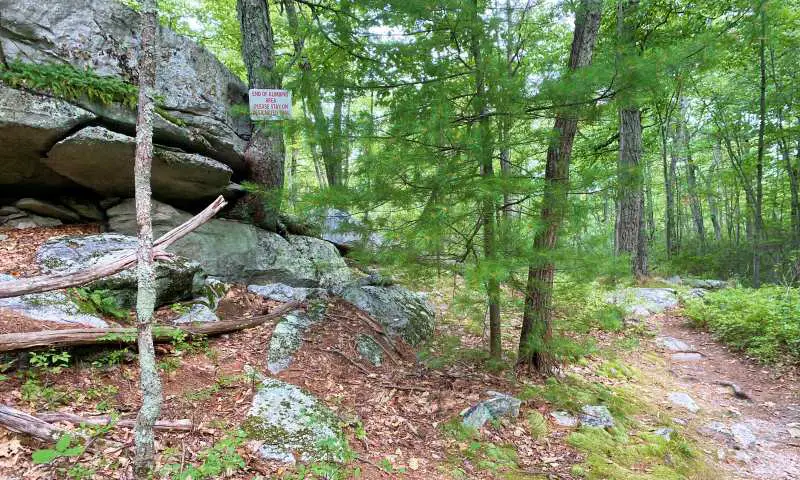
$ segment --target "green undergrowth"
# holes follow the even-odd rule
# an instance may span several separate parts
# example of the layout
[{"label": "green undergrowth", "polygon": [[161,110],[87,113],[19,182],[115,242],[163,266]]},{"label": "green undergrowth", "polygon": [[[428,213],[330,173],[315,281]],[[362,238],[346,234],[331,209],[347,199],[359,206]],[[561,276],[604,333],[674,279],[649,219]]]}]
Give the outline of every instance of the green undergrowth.
[{"label": "green undergrowth", "polygon": [[723,342],[765,363],[800,363],[800,289],[772,286],[758,289],[740,288],[731,288],[707,293],[702,299],[694,299],[687,302],[684,312],[694,326],[708,329]]}]

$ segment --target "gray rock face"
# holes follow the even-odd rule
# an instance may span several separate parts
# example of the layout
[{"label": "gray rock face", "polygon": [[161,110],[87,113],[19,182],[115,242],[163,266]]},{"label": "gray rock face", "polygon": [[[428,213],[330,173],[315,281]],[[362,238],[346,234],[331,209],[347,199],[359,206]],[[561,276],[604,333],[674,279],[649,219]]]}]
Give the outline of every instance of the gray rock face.
[{"label": "gray rock face", "polygon": [[190,309],[190,310],[173,321],[173,323],[178,324],[207,323],[216,322],[220,320],[215,313],[208,306],[201,304],[195,304]]},{"label": "gray rock face", "polygon": [[257,453],[264,459],[293,464],[298,459],[303,462],[318,461],[342,461],[336,454],[320,447],[321,443],[341,438],[342,433],[337,418],[333,412],[311,395],[298,387],[276,379],[264,378],[254,397],[248,418],[245,423],[244,428],[250,438],[254,439]]},{"label": "gray rock face", "polygon": [[[134,11],[114,0],[53,0],[46,2],[27,0],[0,0],[0,10],[3,14],[0,26],[0,41],[9,60],[42,63],[56,63],[67,62],[80,69],[88,67],[104,76],[113,76],[137,85],[136,66],[139,48],[138,27],[141,17]],[[187,126],[171,129],[182,133],[172,140],[183,140],[189,150],[202,152],[236,168],[244,167],[241,156],[245,143],[238,135],[248,134],[247,119],[231,116],[232,105],[246,102],[247,88],[210,53],[194,42],[163,27],[158,28],[159,57],[157,63],[156,88],[163,97],[163,107]],[[174,132],[166,131],[156,121],[156,142],[166,143],[164,136]],[[116,118],[116,123],[134,125],[129,112],[125,121]],[[108,115],[101,111],[100,116]]]},{"label": "gray rock face", "polygon": [[347,212],[335,209],[327,209],[321,217],[321,228],[322,238],[338,246],[346,248],[365,247],[371,247],[376,248],[380,246],[383,240],[379,234],[367,232],[363,223]]},{"label": "gray rock face", "polygon": [[680,362],[695,362],[703,360],[703,355],[699,353],[693,352],[679,352],[673,353],[670,357],[673,361]]},{"label": "gray rock face", "polygon": [[267,299],[282,302],[303,301],[310,297],[319,297],[325,295],[326,290],[319,288],[292,287],[281,283],[275,283],[264,285],[248,285],[248,291],[261,296]]},{"label": "gray rock face", "polygon": [[389,334],[400,336],[411,345],[417,345],[433,335],[435,324],[435,312],[432,306],[423,295],[408,290],[399,286],[384,287],[351,285],[344,288],[337,293],[344,299],[370,315],[384,326]]},{"label": "gray rock face", "polygon": [[57,218],[63,221],[72,222],[76,222],[80,220],[80,216],[75,212],[63,206],[54,204],[46,201],[30,198],[24,198],[15,202],[14,206],[19,209],[36,214],[47,217]]},{"label": "gray rock face", "polygon": [[674,432],[674,429],[666,427],[662,427],[657,429],[652,433],[655,435],[661,437],[667,441],[670,441]]},{"label": "gray rock face", "polygon": [[[52,145],[69,131],[96,118],[92,113],[64,101],[13,89],[0,84],[0,166],[0,187],[4,194],[27,195],[34,193],[50,193],[54,190],[63,190],[76,186],[73,182],[53,171],[40,161]],[[5,5],[8,1],[2,1],[0,6],[5,21]]]},{"label": "gray rock face", "polygon": [[372,336],[363,334],[358,334],[356,341],[356,347],[360,356],[368,361],[374,366],[379,367],[383,362],[383,350],[376,340]]},{"label": "gray rock face", "polygon": [[714,290],[727,288],[728,285],[727,282],[721,280],[707,279],[688,279],[683,282],[692,287],[701,289],[710,290]]},{"label": "gray rock face", "polygon": [[578,426],[578,419],[567,412],[563,411],[554,411],[549,414],[553,418],[557,425],[564,427],[572,428]]},{"label": "gray rock face", "polygon": [[582,426],[593,428],[612,428],[615,424],[614,419],[607,407],[603,405],[593,406],[587,405],[582,407],[582,413],[580,417],[580,422]]},{"label": "gray rock face", "polygon": [[302,346],[303,336],[307,329],[324,318],[325,303],[310,304],[307,311],[294,311],[284,316],[273,329],[268,352],[268,369],[272,374],[276,374],[288,368],[292,363],[295,352]]},{"label": "gray rock face", "polygon": [[[56,291],[37,294],[32,294],[15,297],[0,299],[0,309],[10,311],[34,320],[50,321],[58,323],[73,324],[77,326],[84,325],[99,328],[109,327],[107,322],[97,316],[81,312],[79,308],[65,292]],[[0,274],[0,282],[13,281],[15,277],[8,275]]]},{"label": "gray rock face", "polygon": [[[43,273],[71,273],[118,258],[128,252],[134,251],[137,245],[136,238],[122,235],[105,233],[96,235],[77,237],[59,237],[50,239],[39,248],[36,255],[36,261],[40,266]],[[197,286],[202,284],[203,274],[198,264],[182,258],[177,258],[170,261],[157,261],[155,270],[156,278],[157,304],[162,305],[189,298]],[[111,291],[122,307],[132,307],[136,301],[137,281],[133,268],[105,278],[97,280],[87,286],[91,289],[103,289]]]},{"label": "gray rock face", "polygon": [[661,337],[657,338],[657,344],[662,347],[669,351],[676,352],[685,352],[693,349],[690,346],[681,340],[676,338],[666,336],[668,337]]},{"label": "gray rock face", "polygon": [[755,445],[757,439],[751,429],[746,424],[739,422],[731,425],[730,430],[736,447],[740,449],[748,449]]},{"label": "gray rock face", "polygon": [[231,285],[213,277],[207,277],[197,293],[199,296],[194,299],[194,302],[205,305],[212,310],[216,310],[219,305],[219,303],[227,294],[231,287]]},{"label": "gray rock face", "polygon": [[[119,196],[128,197],[133,195],[133,169],[135,149],[135,138],[116,133],[102,127],[87,127],[59,142],[50,150],[44,163],[53,170],[81,185],[107,197]],[[152,190],[154,197],[167,201],[188,202],[199,202],[211,200],[220,194],[229,184],[232,172],[228,166],[200,155],[178,152],[155,147],[152,168]]]},{"label": "gray rock face", "polygon": [[[250,225],[230,220],[214,219],[205,224],[173,245],[170,250],[175,253],[198,262],[208,274],[225,281],[241,281],[253,284],[282,283],[292,286],[329,288],[350,277],[350,271],[333,245],[322,240],[305,237],[290,236],[288,241],[281,236]],[[136,230],[135,209],[133,199],[128,199],[106,211],[111,231],[135,235]],[[159,202],[153,202],[152,215],[154,235],[159,236],[190,218],[190,214]]]},{"label": "gray rock face", "polygon": [[488,421],[492,419],[498,419],[503,416],[516,417],[519,415],[519,411],[521,404],[520,400],[509,395],[493,391],[486,392],[491,398],[481,402],[467,410],[462,421],[464,425],[472,428],[479,429]]},{"label": "gray rock face", "polygon": [[77,213],[82,218],[94,221],[104,221],[105,217],[104,213],[96,203],[84,199],[80,199],[72,197],[61,197],[60,200],[62,204]]},{"label": "gray rock face", "polygon": [[3,228],[18,229],[24,229],[42,227],[50,227],[62,225],[62,221],[58,219],[31,214],[11,214],[13,215],[6,216],[5,219],[0,219],[0,224]]},{"label": "gray rock face", "polygon": [[693,413],[697,413],[700,409],[700,408],[692,398],[692,397],[687,394],[683,392],[671,392],[668,396],[669,401],[673,404],[677,406],[681,407]]},{"label": "gray rock face", "polygon": [[667,309],[676,307],[678,304],[678,298],[675,290],[668,288],[628,288],[612,293],[607,300],[610,303],[622,306],[628,312],[632,314],[642,315],[646,313],[649,315],[662,312]]}]

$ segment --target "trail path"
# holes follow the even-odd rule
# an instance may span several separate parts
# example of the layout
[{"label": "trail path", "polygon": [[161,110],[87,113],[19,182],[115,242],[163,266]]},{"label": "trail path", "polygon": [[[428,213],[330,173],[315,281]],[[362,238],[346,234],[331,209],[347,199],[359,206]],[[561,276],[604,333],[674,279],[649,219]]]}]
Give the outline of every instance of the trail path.
[{"label": "trail path", "polygon": [[[686,434],[699,437],[732,478],[773,480],[784,479],[800,479],[800,380],[794,371],[782,372],[756,364],[737,353],[731,352],[708,333],[689,327],[685,320],[672,311],[648,317],[647,325],[658,333],[655,339],[655,355],[650,353],[650,361],[641,362],[640,368],[654,379],[654,401],[660,396],[662,403],[670,405],[676,424],[686,423]],[[670,398],[670,394],[687,394],[700,410],[693,413]]]}]

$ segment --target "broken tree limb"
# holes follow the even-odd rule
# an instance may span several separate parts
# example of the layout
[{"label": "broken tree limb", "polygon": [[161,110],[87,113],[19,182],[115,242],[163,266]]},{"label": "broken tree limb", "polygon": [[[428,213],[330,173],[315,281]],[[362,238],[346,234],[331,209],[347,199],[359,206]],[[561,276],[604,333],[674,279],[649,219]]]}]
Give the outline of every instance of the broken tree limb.
[{"label": "broken tree limb", "polygon": [[[0,335],[0,352],[7,352],[46,347],[55,347],[60,348],[104,344],[132,344],[136,342],[137,334],[137,328],[94,328],[54,330],[6,334]],[[255,327],[273,319],[277,318],[301,305],[301,302],[292,302],[280,306],[267,314],[251,317],[177,327],[167,326],[158,326],[154,328],[154,341],[162,343],[171,341],[180,335],[195,336],[211,336]]]},{"label": "broken tree limb", "polygon": [[51,425],[47,422],[22,411],[4,405],[0,405],[0,425],[11,431],[27,435],[43,441],[50,442],[58,440],[65,432],[58,428]]},{"label": "broken tree limb", "polygon": [[[86,270],[67,274],[47,275],[16,279],[11,281],[0,282],[0,298],[5,298],[66,288],[80,286],[95,280],[109,276],[132,267],[137,262],[136,251],[134,250],[114,261],[94,266]],[[201,212],[187,221],[171,230],[154,242],[154,258],[166,258],[170,255],[164,250],[174,243],[211,219],[227,204],[224,198],[220,196]]]},{"label": "broken tree limb", "polygon": [[[46,412],[34,414],[34,417],[50,424],[55,423],[68,423],[78,425],[82,424],[91,425],[112,425],[121,427],[133,427],[135,424],[135,420],[122,419],[114,422],[112,418],[107,416],[91,417],[84,417],[76,414],[65,412]],[[194,427],[192,421],[188,419],[182,419],[178,420],[161,420],[157,421],[154,427],[156,430],[173,431],[191,431]]]}]

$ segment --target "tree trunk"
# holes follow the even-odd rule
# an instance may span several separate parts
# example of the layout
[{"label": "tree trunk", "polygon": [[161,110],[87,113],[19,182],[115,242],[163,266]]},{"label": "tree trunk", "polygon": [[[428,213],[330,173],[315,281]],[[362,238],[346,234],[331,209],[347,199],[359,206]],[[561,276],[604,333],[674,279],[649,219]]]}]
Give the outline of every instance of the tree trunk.
[{"label": "tree trunk", "polygon": [[[533,365],[540,373],[551,374],[555,365],[554,359],[548,348],[548,343],[552,336],[552,295],[555,267],[547,252],[556,248],[559,229],[568,208],[569,168],[572,148],[577,130],[578,118],[575,112],[566,111],[558,114],[553,129],[554,137],[548,147],[545,174],[545,187],[541,215],[545,227],[535,235],[534,250],[542,256],[529,267],[522,328],[519,341],[518,364]],[[597,0],[582,0],[576,15],[573,39],[568,68],[571,73],[590,64],[600,21],[602,1]]]},{"label": "tree trunk", "polygon": [[665,185],[665,194],[666,198],[665,203],[665,230],[666,248],[667,258],[671,257],[675,252],[675,245],[674,234],[675,230],[674,209],[674,191],[673,187],[674,177],[674,162],[668,162],[668,126],[665,120],[660,127],[661,152],[663,173]]},{"label": "tree trunk", "polygon": [[617,254],[626,253],[631,255],[633,273],[638,279],[647,276],[646,242],[640,242],[639,236],[643,234],[642,230],[643,204],[643,181],[640,163],[642,152],[641,113],[638,108],[621,108],[619,114],[620,130],[618,168],[618,193],[615,244]]},{"label": "tree trunk", "polygon": [[[260,195],[249,194],[243,200],[244,213],[254,224],[273,231],[277,230],[280,207],[281,191],[283,186],[285,153],[282,127],[276,122],[253,124],[253,132],[244,154],[248,179],[263,189]],[[275,70],[275,57],[273,32],[270,17],[268,0],[237,0],[237,11],[242,37],[242,53],[248,76],[250,89],[280,88],[281,84],[280,76]]]},{"label": "tree trunk", "polygon": [[135,181],[135,200],[138,237],[137,266],[137,297],[136,306],[140,376],[140,387],[142,394],[142,404],[138,414],[134,431],[135,450],[134,471],[138,478],[150,478],[154,465],[154,439],[153,428],[160,414],[162,401],[162,388],[156,364],[152,332],[152,320],[156,296],[151,215],[151,169],[153,154],[153,119],[156,75],[155,62],[157,47],[157,8],[155,0],[143,0],[141,12],[141,51],[139,61],[139,92],[134,173]]},{"label": "tree trunk", "polygon": [[719,169],[721,161],[721,147],[720,142],[718,139],[714,145],[712,166],[706,178],[707,201],[708,203],[710,216],[713,227],[716,242],[720,242],[722,237],[717,198],[718,190],[714,183],[714,177]]},{"label": "tree trunk", "polygon": [[766,14],[766,0],[762,0],[760,7],[761,34],[759,44],[760,84],[759,113],[758,146],[756,169],[756,191],[754,205],[753,262],[753,288],[759,288],[761,284],[761,251],[760,243],[762,238],[763,226],[762,208],[763,198],[763,168],[765,149],[766,103],[766,60],[765,56],[767,27]]},{"label": "tree trunk", "polygon": [[693,162],[691,148],[691,140],[688,128],[688,104],[685,97],[681,97],[680,102],[680,112],[679,135],[682,143],[681,148],[687,168],[687,190],[696,233],[700,241],[701,245],[705,245],[705,235],[704,222],[700,200],[697,190],[696,179],[697,175],[696,166]]}]

